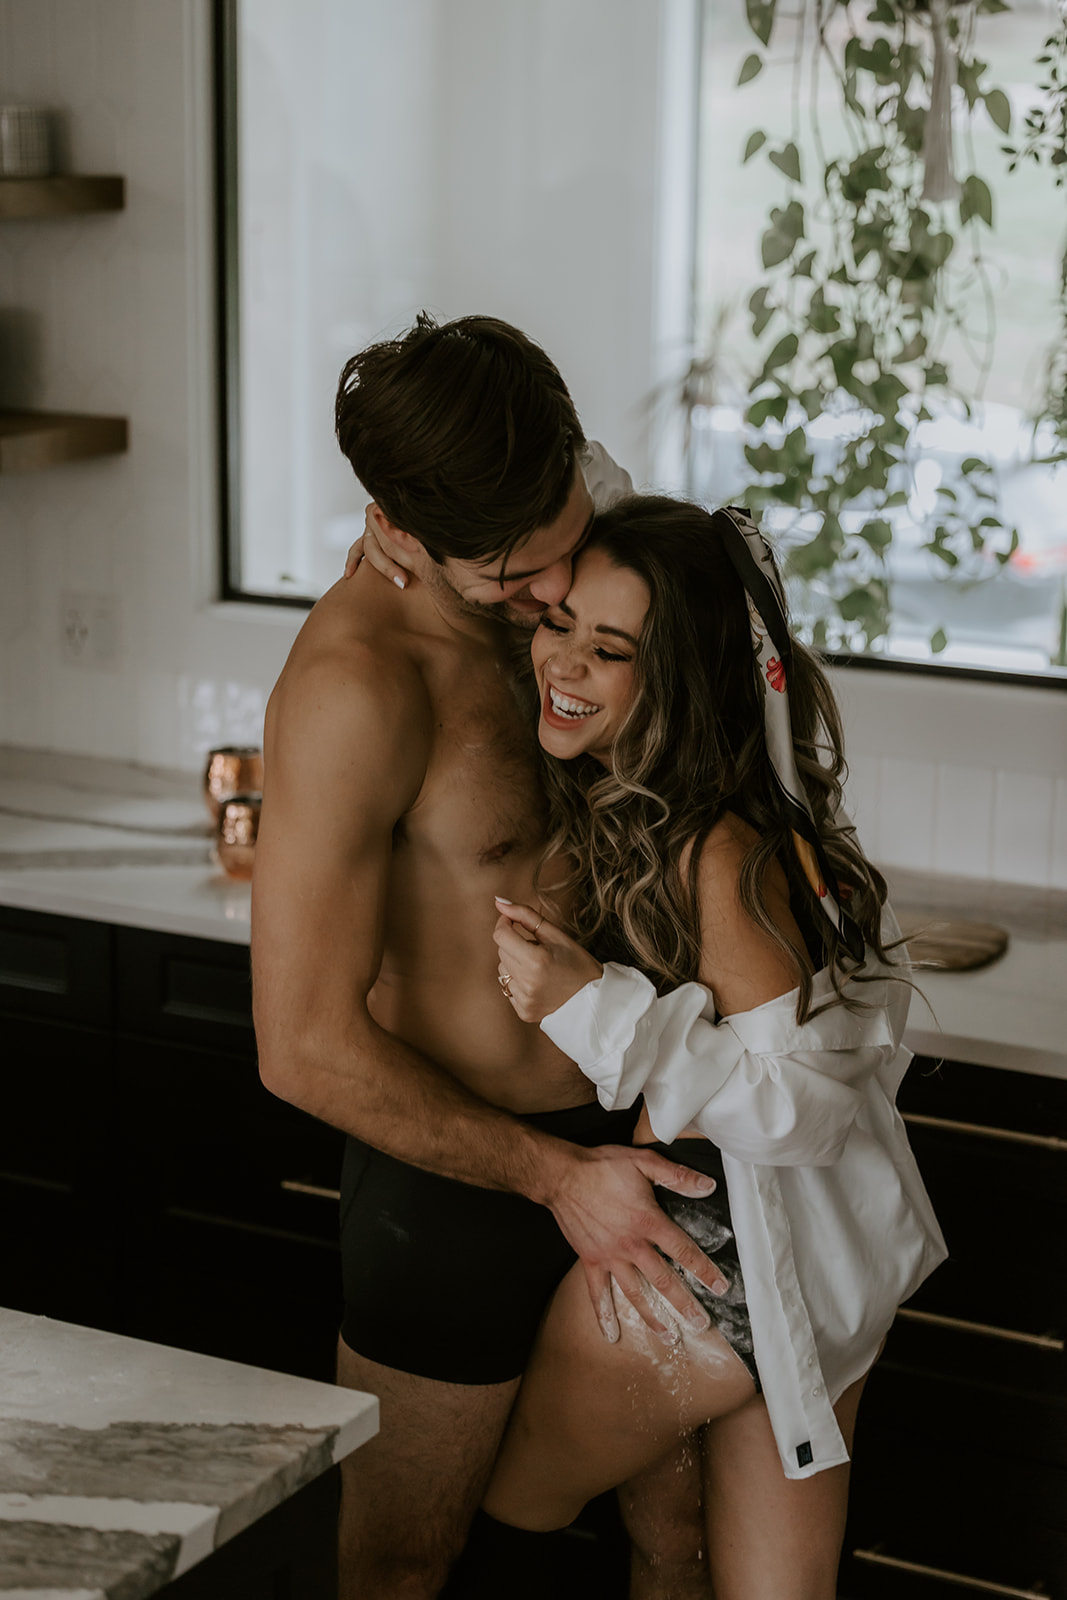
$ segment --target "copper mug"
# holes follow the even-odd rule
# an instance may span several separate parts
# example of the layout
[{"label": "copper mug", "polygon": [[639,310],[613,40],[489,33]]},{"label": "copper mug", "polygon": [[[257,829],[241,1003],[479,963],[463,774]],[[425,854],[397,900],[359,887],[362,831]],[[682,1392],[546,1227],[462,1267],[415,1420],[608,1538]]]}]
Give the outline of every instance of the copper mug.
[{"label": "copper mug", "polygon": [[251,880],[261,804],[261,796],[257,793],[243,793],[226,798],[221,802],[215,837],[215,848],[218,861],[227,875],[236,879]]},{"label": "copper mug", "polygon": [[214,821],[218,822],[221,806],[224,801],[236,795],[260,795],[263,785],[263,757],[259,747],[220,747],[209,752],[204,778],[204,794],[206,803]]}]

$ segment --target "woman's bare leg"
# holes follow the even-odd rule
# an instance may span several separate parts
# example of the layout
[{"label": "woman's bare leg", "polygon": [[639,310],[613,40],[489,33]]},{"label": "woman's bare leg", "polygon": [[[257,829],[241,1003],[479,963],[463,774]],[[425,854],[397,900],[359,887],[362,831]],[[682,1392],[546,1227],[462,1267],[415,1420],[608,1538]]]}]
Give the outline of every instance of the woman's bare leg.
[{"label": "woman's bare leg", "polygon": [[702,1490],[702,1444],[699,1434],[687,1437],[657,1463],[619,1488],[618,1495],[623,1522],[631,1543],[630,1600],[711,1600],[712,1594],[705,1547],[706,1537]]},{"label": "woman's bare leg", "polygon": [[[802,1480],[788,1480],[784,1474],[763,1399],[756,1398],[740,1408],[711,1422],[704,1432],[704,1494],[711,1575],[715,1600],[833,1600],[846,1515],[849,1474],[848,1464],[830,1468]],[[847,1446],[851,1452],[856,1415],[865,1378],[847,1389],[834,1409]]]},{"label": "woman's bare leg", "polygon": [[706,1421],[744,1404],[755,1392],[747,1369],[714,1327],[699,1336],[684,1331],[670,1349],[654,1336],[619,1296],[622,1336],[616,1345],[605,1342],[591,1308],[582,1271],[573,1268],[557,1291],[526,1373],[483,1506],[492,1516],[515,1526],[544,1531],[568,1525],[593,1496],[635,1476],[675,1449],[679,1438]]}]

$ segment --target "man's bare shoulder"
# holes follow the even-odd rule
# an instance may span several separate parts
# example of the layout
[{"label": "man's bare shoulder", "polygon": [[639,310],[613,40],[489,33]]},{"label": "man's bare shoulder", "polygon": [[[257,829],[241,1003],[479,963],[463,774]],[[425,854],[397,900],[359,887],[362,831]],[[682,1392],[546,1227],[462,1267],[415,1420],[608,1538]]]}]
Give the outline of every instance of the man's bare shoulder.
[{"label": "man's bare shoulder", "polygon": [[268,704],[265,731],[268,777],[271,763],[311,760],[316,772],[361,770],[369,782],[388,775],[389,785],[418,790],[432,738],[432,709],[415,641],[401,615],[372,593],[369,605],[350,579],[333,587],[315,606],[298,635]]}]

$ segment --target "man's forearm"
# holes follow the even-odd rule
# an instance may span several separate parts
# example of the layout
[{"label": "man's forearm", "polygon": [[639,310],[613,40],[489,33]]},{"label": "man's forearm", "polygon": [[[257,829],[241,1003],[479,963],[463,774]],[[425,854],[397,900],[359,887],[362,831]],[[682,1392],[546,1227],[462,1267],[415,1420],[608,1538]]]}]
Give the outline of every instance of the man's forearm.
[{"label": "man's forearm", "polygon": [[480,1187],[516,1193],[549,1206],[564,1169],[575,1157],[574,1148],[484,1100],[441,1066],[372,1022],[357,1042],[335,1048],[261,1046],[261,1077],[271,1092],[392,1157],[428,1171]]}]

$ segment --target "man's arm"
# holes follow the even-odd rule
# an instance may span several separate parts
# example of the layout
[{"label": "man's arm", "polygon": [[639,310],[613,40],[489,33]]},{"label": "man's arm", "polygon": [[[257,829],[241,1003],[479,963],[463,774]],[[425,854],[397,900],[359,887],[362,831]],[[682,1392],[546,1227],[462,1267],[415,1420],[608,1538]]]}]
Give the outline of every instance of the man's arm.
[{"label": "man's arm", "polygon": [[400,1160],[471,1184],[518,1193],[549,1207],[583,1262],[605,1331],[612,1329],[610,1273],[651,1323],[658,1320],[644,1303],[640,1273],[686,1314],[696,1306],[657,1251],[661,1250],[713,1285],[722,1275],[656,1207],[649,1184],[656,1181],[690,1194],[707,1192],[707,1180],[649,1152],[613,1147],[588,1151],[553,1138],[480,1099],[439,1066],[377,1025],[366,1006],[381,961],[393,828],[418,797],[430,749],[431,717],[419,675],[402,659],[385,663],[357,644],[343,658],[289,667],[271,700],[265,734],[266,779],[253,888],[254,1007],[262,1080],[272,1092]]}]

